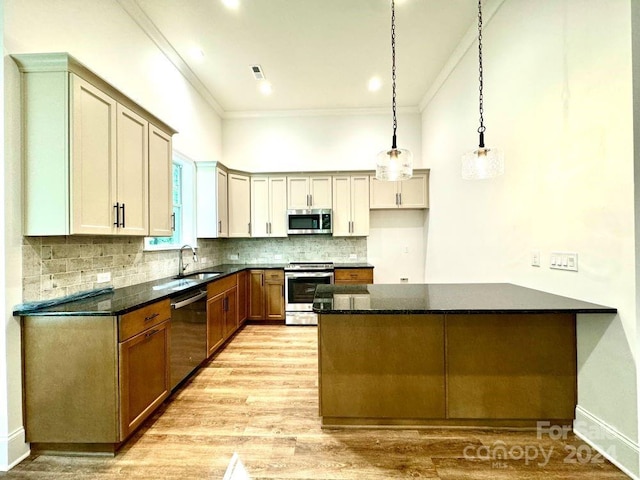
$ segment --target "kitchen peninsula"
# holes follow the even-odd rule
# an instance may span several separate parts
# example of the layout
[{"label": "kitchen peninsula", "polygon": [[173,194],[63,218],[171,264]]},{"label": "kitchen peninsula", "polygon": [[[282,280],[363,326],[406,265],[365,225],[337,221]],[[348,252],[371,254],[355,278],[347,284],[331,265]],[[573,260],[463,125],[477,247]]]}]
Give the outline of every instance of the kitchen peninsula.
[{"label": "kitchen peninsula", "polygon": [[317,287],[313,308],[319,317],[318,342],[320,414],[325,427],[370,425],[421,426],[535,427],[537,420],[548,420],[562,424],[572,424],[577,392],[576,314],[616,314],[616,309],[568,298],[510,284],[378,284],[374,285],[331,285]]}]

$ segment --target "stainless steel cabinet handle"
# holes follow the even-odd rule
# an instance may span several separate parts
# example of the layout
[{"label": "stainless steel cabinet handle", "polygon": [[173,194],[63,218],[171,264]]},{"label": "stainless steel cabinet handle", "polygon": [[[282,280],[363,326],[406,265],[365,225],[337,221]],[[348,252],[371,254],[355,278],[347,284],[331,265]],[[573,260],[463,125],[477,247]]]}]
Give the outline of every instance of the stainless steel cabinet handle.
[{"label": "stainless steel cabinet handle", "polygon": [[160,314],[156,312],[149,316],[145,317],[144,321],[147,322],[152,320],[160,315]]},{"label": "stainless steel cabinet handle", "polygon": [[176,227],[176,218],[175,213],[172,213],[171,218],[171,230],[174,231],[175,231]]},{"label": "stainless steel cabinet handle", "polygon": [[145,334],[145,338],[150,338],[159,332],[160,330],[155,329]]},{"label": "stainless steel cabinet handle", "polygon": [[218,233],[222,233],[222,223],[220,219],[219,221],[219,226]]},{"label": "stainless steel cabinet handle", "polygon": [[121,206],[122,218],[121,227],[124,228],[125,228],[125,205],[124,202]]},{"label": "stainless steel cabinet handle", "polygon": [[402,205],[402,193],[400,193],[398,194],[399,198],[399,205]]},{"label": "stainless steel cabinet handle", "polygon": [[114,213],[115,219],[114,224],[113,224],[116,228],[119,227],[120,222],[119,221],[119,202],[115,203],[114,207],[115,215]]},{"label": "stainless steel cabinet handle", "polygon": [[248,223],[248,233],[250,236],[251,232],[251,223]]}]

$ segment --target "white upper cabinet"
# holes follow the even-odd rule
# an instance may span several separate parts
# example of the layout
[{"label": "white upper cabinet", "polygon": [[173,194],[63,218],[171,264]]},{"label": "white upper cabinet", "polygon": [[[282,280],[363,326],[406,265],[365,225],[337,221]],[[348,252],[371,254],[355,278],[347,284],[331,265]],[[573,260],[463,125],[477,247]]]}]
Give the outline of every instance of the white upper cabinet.
[{"label": "white upper cabinet", "polygon": [[149,236],[172,236],[174,227],[172,189],[172,137],[153,125],[149,123]]},{"label": "white upper cabinet", "polygon": [[286,212],[287,208],[287,179],[283,176],[251,176],[251,237],[287,237],[287,232]]},{"label": "white upper cabinet", "polygon": [[311,176],[287,176],[287,187],[288,209],[332,209],[332,177],[329,175],[315,175]]},{"label": "white upper cabinet", "polygon": [[[149,172],[149,124],[151,120],[169,141],[175,131],[65,53],[12,55],[22,74],[24,137],[23,161],[24,169],[24,235],[66,235],[81,234],[104,235],[149,235],[150,202],[149,179],[154,172]],[[165,181],[162,192],[156,189],[155,198],[163,198],[167,205],[171,197],[171,183]],[[165,154],[163,168],[168,168]]]},{"label": "white upper cabinet", "polygon": [[223,238],[228,237],[228,175],[225,169],[221,168],[217,162],[196,162],[197,196],[197,237],[202,238]]},{"label": "white upper cabinet", "polygon": [[248,175],[233,173],[229,173],[228,178],[228,211],[229,237],[238,238],[251,236],[251,227],[250,178]]},{"label": "white upper cabinet", "polygon": [[333,236],[367,236],[369,233],[369,175],[334,175],[333,180]]},{"label": "white upper cabinet", "polygon": [[428,172],[415,172],[411,179],[402,181],[381,181],[372,176],[370,183],[370,209],[425,209],[429,207],[428,200]]}]

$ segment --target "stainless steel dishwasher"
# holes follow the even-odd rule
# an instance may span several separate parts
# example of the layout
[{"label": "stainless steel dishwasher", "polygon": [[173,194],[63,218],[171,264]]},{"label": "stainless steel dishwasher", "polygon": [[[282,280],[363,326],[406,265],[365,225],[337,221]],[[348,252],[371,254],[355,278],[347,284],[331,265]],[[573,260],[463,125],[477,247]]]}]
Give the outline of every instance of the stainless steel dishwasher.
[{"label": "stainless steel dishwasher", "polygon": [[171,385],[172,390],[205,360],[207,356],[207,321],[206,314],[207,290],[196,290],[171,298],[172,313],[171,318],[170,344],[171,348],[170,353]]}]

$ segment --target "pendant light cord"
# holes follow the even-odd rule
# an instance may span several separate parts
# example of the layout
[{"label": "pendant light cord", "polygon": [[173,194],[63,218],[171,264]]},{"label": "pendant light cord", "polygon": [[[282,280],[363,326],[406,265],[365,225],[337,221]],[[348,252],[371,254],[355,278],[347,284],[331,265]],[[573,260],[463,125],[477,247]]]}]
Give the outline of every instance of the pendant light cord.
[{"label": "pendant light cord", "polygon": [[482,5],[481,7],[482,0],[478,0],[478,43],[479,65],[479,117],[480,125],[478,129],[479,137],[479,147],[484,149],[484,134],[485,130],[483,114],[484,113],[483,104],[483,70],[482,47]]},{"label": "pendant light cord", "polygon": [[392,100],[393,122],[393,128],[392,149],[397,149],[396,136],[397,127],[396,108],[396,58],[395,51],[395,1],[393,0],[391,2],[391,9],[392,13],[391,20],[391,36],[392,58]]}]

